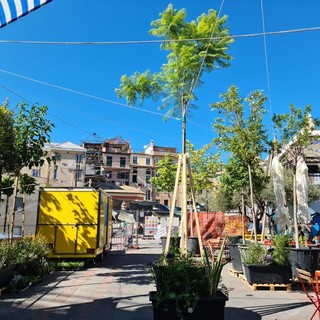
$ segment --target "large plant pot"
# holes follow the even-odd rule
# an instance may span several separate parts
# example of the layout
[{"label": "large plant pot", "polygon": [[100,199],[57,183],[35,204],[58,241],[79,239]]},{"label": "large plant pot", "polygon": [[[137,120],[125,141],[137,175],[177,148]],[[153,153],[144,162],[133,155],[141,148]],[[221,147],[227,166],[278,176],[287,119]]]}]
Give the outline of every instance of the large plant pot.
[{"label": "large plant pot", "polygon": [[296,271],[296,267],[310,272],[313,277],[315,273],[315,270],[319,269],[319,265],[320,249],[314,248],[308,249],[310,248],[290,248],[291,250],[289,256],[290,264],[291,262],[292,273],[294,277],[297,277]]},{"label": "large plant pot", "polygon": [[[176,320],[181,318],[182,315],[184,320],[208,320],[213,313],[215,320],[224,320],[224,314],[225,304],[228,299],[229,298],[220,291],[218,291],[216,296],[212,297],[200,297],[198,302],[194,309],[186,306],[183,310],[182,314],[180,316],[177,311],[175,304],[168,301],[161,303],[157,303],[156,298],[157,291],[153,291],[149,293],[149,298],[152,303],[153,309],[153,320]],[[184,305],[184,301],[181,301],[181,306]]]},{"label": "large plant pot", "polygon": [[[180,247],[180,241],[181,237],[171,237],[170,240],[170,247]],[[162,250],[165,251],[166,244],[167,238],[168,237],[160,237],[161,240]]]},{"label": "large plant pot", "polygon": [[10,266],[12,267],[8,267],[4,269],[1,269],[0,272],[0,289],[3,288],[4,288],[8,285],[10,281],[13,276],[14,268],[14,266]]},{"label": "large plant pot", "polygon": [[243,271],[242,267],[242,263],[239,249],[239,245],[237,244],[230,243],[229,245],[229,249],[231,260],[232,268],[234,271],[241,272]]},{"label": "large plant pot", "polygon": [[188,252],[195,255],[199,255],[200,254],[200,250],[198,237],[191,237],[190,235],[187,239],[187,244]]},{"label": "large plant pot", "polygon": [[291,267],[290,265],[276,265],[272,264],[268,265],[248,265],[243,262],[244,271],[244,275],[250,284],[286,284],[290,283],[290,279],[292,278]]},{"label": "large plant pot", "polygon": [[249,248],[245,245],[238,245],[238,248],[241,262],[242,266],[242,270],[244,274],[244,268],[243,263],[244,265],[244,259],[246,255],[246,250]]}]

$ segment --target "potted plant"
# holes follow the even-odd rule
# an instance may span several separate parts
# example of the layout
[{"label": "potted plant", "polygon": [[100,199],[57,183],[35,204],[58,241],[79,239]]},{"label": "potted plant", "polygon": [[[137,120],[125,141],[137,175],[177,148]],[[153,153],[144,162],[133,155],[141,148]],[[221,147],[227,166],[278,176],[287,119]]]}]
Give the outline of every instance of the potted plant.
[{"label": "potted plant", "polygon": [[13,274],[15,266],[15,257],[17,252],[15,243],[10,244],[9,240],[5,239],[3,239],[0,243],[0,289],[6,287],[7,285],[10,281],[13,276]]},{"label": "potted plant", "polygon": [[156,287],[156,291],[150,292],[150,300],[152,303],[154,320],[163,319],[195,319],[199,320],[206,319],[213,309],[215,314],[215,319],[224,319],[224,310],[225,304],[228,299],[226,288],[222,285],[221,278],[222,267],[228,262],[222,260],[225,240],[216,258],[209,249],[205,249],[205,257],[203,261],[193,258],[191,254],[183,254],[178,250],[170,251],[167,255],[163,255],[151,265],[151,271]]},{"label": "potted plant", "polygon": [[246,249],[247,250],[242,251],[243,257],[243,267],[244,275],[249,283],[260,284],[288,284],[292,276],[289,258],[290,251],[288,248],[288,244],[289,238],[285,235],[275,235],[272,240],[272,247],[257,243],[250,243]]},{"label": "potted plant", "polygon": [[25,285],[37,281],[50,272],[49,269],[46,257],[47,253],[47,245],[44,238],[40,235],[35,238],[31,237],[25,237],[11,241],[7,239],[0,240],[0,288],[20,289]]}]

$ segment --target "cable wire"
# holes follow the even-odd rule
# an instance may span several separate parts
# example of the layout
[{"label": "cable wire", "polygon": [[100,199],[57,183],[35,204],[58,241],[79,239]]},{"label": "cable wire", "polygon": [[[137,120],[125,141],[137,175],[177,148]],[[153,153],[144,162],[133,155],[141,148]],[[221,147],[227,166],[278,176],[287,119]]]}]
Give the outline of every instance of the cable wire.
[{"label": "cable wire", "polygon": [[[120,41],[46,41],[24,40],[0,40],[0,44],[11,44],[46,45],[129,45],[152,44],[156,44],[170,42],[181,42],[198,41],[219,40],[225,37],[212,37],[210,38],[197,38],[187,39],[149,40]],[[279,35],[284,34],[305,32],[318,31],[320,30],[320,26],[315,26],[317,27],[312,27],[293,29],[282,30],[276,31],[257,33],[253,33],[234,35],[228,35],[234,38],[242,38],[263,36],[270,35]]]},{"label": "cable wire", "polygon": [[[268,99],[270,110],[270,114],[272,118],[272,105],[271,90],[269,72],[268,58],[267,47],[266,37],[265,28],[264,12],[263,5],[263,0],[260,0],[261,11],[262,25],[263,32],[264,36],[263,35],[264,45],[264,54],[265,60],[266,76],[268,92]],[[272,124],[271,126],[271,130],[274,136],[273,128]]]}]

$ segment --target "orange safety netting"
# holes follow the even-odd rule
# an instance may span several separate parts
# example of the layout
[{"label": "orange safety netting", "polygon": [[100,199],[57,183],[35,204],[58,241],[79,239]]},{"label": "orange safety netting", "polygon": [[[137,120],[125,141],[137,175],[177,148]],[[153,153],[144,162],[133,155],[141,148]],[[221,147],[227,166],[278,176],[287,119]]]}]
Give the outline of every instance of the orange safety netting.
[{"label": "orange safety netting", "polygon": [[[201,238],[205,241],[209,239],[216,239],[221,238],[225,235],[242,235],[242,219],[241,215],[226,215],[222,212],[197,212],[199,222]],[[197,236],[197,231],[195,217],[195,213],[188,213],[188,235],[191,236],[191,227],[193,231],[193,236]],[[248,226],[248,221],[249,220],[245,219],[245,231],[247,234]]]}]

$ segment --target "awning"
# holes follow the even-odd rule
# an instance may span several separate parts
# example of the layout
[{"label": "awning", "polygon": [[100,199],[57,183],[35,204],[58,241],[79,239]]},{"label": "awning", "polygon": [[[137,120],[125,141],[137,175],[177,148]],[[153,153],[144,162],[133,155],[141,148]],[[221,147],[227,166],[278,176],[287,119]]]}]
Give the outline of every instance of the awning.
[{"label": "awning", "polygon": [[118,215],[117,219],[128,223],[135,223],[135,219],[133,214],[121,210]]}]

